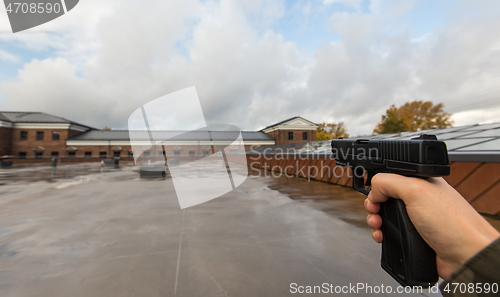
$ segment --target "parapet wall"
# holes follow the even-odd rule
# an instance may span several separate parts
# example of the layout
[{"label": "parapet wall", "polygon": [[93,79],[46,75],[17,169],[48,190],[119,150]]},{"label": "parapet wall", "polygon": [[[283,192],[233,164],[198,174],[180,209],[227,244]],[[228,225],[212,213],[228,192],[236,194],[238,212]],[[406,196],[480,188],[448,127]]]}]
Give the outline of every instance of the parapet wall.
[{"label": "parapet wall", "polygon": [[[444,179],[453,187],[479,212],[485,214],[500,217],[500,163],[480,162],[461,162],[451,162],[451,174]],[[257,168],[272,171],[278,173],[275,175],[284,174],[291,176],[296,176],[309,179],[343,186],[352,187],[352,173],[351,169],[336,165],[335,160],[329,158],[314,156],[305,156],[295,157],[279,155],[277,156],[255,155],[247,155],[247,165],[253,168]]]}]

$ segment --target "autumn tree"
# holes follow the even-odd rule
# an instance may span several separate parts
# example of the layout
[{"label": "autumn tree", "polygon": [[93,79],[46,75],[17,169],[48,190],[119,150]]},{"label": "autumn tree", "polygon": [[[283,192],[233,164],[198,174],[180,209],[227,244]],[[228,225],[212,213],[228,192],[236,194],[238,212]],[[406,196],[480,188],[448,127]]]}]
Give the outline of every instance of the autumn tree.
[{"label": "autumn tree", "polygon": [[379,134],[390,133],[396,133],[408,131],[414,131],[432,129],[450,127],[452,124],[451,115],[443,111],[443,104],[441,103],[435,105],[429,101],[414,101],[412,102],[408,102],[398,108],[394,105],[392,105],[387,109],[386,114],[382,116],[381,122],[379,122],[373,132]]},{"label": "autumn tree", "polygon": [[344,137],[345,138],[349,137],[349,134],[347,134],[347,130],[344,123],[343,122],[335,123],[326,123],[324,122],[319,124],[316,135],[317,135],[317,140],[324,140],[335,139],[340,137]]},{"label": "autumn tree", "polygon": [[374,133],[380,134],[389,133],[395,133],[400,132],[407,131],[404,123],[399,114],[399,110],[398,110],[393,103],[387,110],[385,115],[382,115],[382,121],[378,124],[374,130]]}]

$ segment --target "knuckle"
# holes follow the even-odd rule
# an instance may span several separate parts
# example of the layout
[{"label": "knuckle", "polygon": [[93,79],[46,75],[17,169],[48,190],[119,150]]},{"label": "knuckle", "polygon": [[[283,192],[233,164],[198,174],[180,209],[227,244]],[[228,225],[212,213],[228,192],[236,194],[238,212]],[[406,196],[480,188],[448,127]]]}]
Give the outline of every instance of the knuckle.
[{"label": "knuckle", "polygon": [[372,179],[371,181],[372,187],[372,188],[375,187],[379,187],[381,183],[382,174],[384,173],[378,173],[380,174],[375,174]]}]

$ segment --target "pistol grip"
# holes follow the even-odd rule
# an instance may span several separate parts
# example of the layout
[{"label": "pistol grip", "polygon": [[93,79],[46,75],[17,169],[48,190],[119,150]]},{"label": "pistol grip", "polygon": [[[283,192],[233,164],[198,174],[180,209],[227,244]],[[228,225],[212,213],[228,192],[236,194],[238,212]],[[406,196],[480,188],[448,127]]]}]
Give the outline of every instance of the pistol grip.
[{"label": "pistol grip", "polygon": [[433,285],[438,281],[438,277],[436,263],[436,255],[434,251],[423,239],[417,231],[407,214],[406,207],[403,201],[399,199],[389,198],[387,201],[381,204],[380,214],[382,218],[383,222],[381,229],[383,233],[381,265],[384,270],[388,273],[399,283],[404,286],[421,286],[425,288]]}]

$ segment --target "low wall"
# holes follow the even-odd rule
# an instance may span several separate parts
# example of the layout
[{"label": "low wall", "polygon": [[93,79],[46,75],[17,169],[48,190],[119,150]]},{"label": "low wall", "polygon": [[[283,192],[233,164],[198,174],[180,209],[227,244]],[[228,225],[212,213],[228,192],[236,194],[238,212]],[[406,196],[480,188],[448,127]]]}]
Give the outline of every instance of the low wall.
[{"label": "low wall", "polygon": [[[58,163],[66,163],[71,162],[69,163],[91,162],[100,162],[103,160],[110,159],[112,158],[80,158],[82,157],[74,158],[70,158],[66,157],[64,158],[57,158]],[[14,165],[17,164],[42,163],[51,163],[52,159],[53,158],[13,158],[12,160]],[[124,158],[120,158],[120,162],[127,161],[134,161],[134,159],[132,158],[126,157]]]},{"label": "low wall", "polygon": [[[500,163],[486,162],[451,162],[451,174],[444,179],[452,186],[479,212],[485,214],[500,217],[500,174]],[[352,173],[351,169],[336,165],[335,160],[329,158],[319,157],[294,157],[254,155],[247,155],[247,165],[251,167],[263,169],[280,173],[343,186],[352,187]]]},{"label": "low wall", "polygon": [[[103,160],[113,159],[113,157],[107,157],[103,158],[97,157],[92,157],[88,158],[82,157],[59,157],[57,159],[58,163],[70,163],[93,162],[100,162]],[[42,163],[51,163],[52,158],[48,158],[13,158],[7,159],[13,161],[13,164],[19,164]],[[189,163],[203,158],[205,156],[199,156],[189,157],[187,156],[175,157],[172,156],[167,158],[177,159],[180,164]],[[165,159],[162,157],[153,157],[145,158],[144,157],[143,162],[146,160],[150,160],[153,162],[163,161]],[[134,157],[120,157],[120,162],[134,162]]]}]

